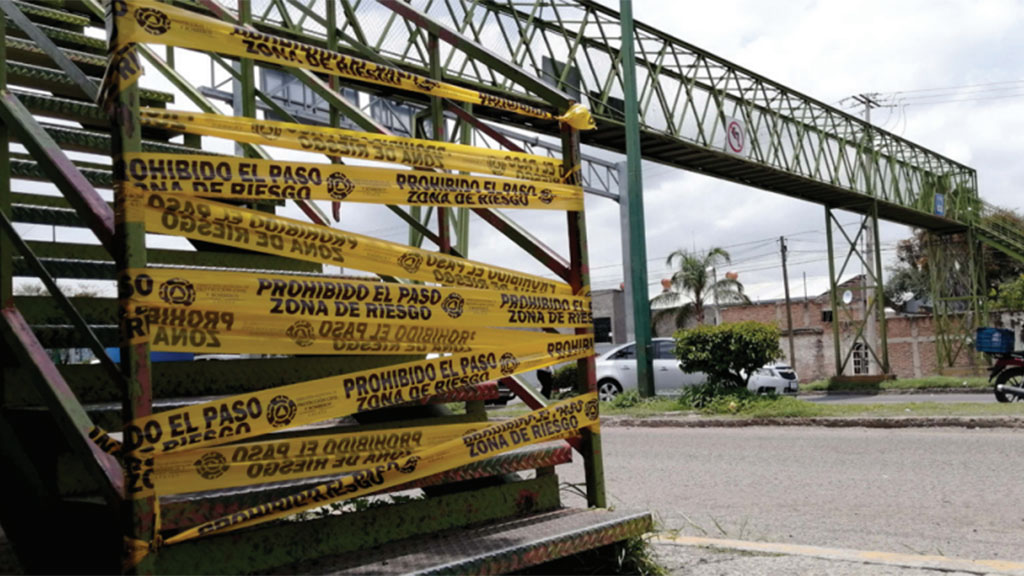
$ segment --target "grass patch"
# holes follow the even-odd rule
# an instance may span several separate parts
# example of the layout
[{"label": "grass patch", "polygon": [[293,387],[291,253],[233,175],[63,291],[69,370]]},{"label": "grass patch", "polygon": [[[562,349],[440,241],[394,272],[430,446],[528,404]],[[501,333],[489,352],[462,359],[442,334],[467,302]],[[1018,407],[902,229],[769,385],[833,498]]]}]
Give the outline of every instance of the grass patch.
[{"label": "grass patch", "polygon": [[895,391],[933,389],[952,389],[969,391],[978,390],[987,390],[991,388],[991,383],[985,377],[963,377],[934,376],[922,378],[887,380],[875,385],[870,386],[861,383],[845,382],[832,382],[828,380],[819,380],[800,385],[801,392],[819,391],[860,391],[866,389],[884,391]]},{"label": "grass patch", "polygon": [[677,412],[683,409],[677,397],[657,397],[644,399],[640,397],[637,391],[631,390],[618,395],[610,402],[601,403],[601,413],[608,415],[625,415],[641,417],[648,416],[662,415],[668,412]]}]

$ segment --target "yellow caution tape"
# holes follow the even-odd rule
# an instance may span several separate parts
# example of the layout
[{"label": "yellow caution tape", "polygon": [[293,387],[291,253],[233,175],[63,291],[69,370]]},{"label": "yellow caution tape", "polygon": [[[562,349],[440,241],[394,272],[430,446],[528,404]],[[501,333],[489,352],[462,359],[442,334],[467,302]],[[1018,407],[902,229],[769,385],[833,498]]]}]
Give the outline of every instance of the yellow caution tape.
[{"label": "yellow caution tape", "polygon": [[102,108],[106,110],[112,103],[118,92],[125,90],[136,84],[144,71],[137,49],[135,45],[126,45],[118,48],[108,57],[108,61],[98,93],[98,100]]},{"label": "yellow caution tape", "polygon": [[499,267],[312,224],[195,197],[125,189],[126,209],[143,211],[147,231],[186,237],[295,259],[354,268],[371,272],[449,285],[527,293],[572,295],[572,289],[568,284]]},{"label": "yellow caution tape", "polygon": [[120,453],[121,449],[121,443],[115,439],[109,436],[107,431],[97,426],[93,426],[88,433],[89,438],[103,451],[112,455],[116,455]]},{"label": "yellow caution tape", "polygon": [[127,0],[127,10],[117,15],[118,36],[114,40],[119,46],[134,42],[167,45],[220,53],[293,67],[418,93],[485,106],[537,118],[562,121],[579,130],[587,130],[595,127],[587,109],[577,104],[563,116],[558,116],[535,106],[509,98],[476,91],[358,58],[295,41],[277,37],[165,4],[139,0]]},{"label": "yellow caution tape", "polygon": [[518,448],[541,442],[576,436],[582,429],[597,425],[599,412],[597,395],[592,393],[568,399],[516,418],[489,426],[400,460],[378,465],[331,481],[276,500],[197,525],[165,540],[168,545],[251,526],[292,515],[301,511],[369,494],[436,474]]},{"label": "yellow caution tape", "polygon": [[223,444],[290,428],[418,400],[422,398],[575,359],[593,355],[593,335],[573,335],[549,340],[543,346],[533,343],[509,347],[503,352],[470,353],[417,361],[324,378],[238,395],[158,413],[134,420],[124,426],[123,451],[141,454],[151,454]]},{"label": "yellow caution tape", "polygon": [[[591,327],[593,323],[590,296],[564,296],[520,294],[516,292],[391,283],[324,276],[309,276],[168,268],[127,269],[121,281],[131,292],[131,300],[139,305],[171,306],[294,319],[342,319],[360,322],[394,322],[435,326],[487,327]],[[190,323],[183,318],[180,324],[202,325],[206,320],[193,318]]]},{"label": "yellow caution tape", "polygon": [[139,111],[139,120],[143,125],[164,130],[224,138],[236,141],[358,159],[405,165],[413,167],[446,170],[459,170],[533,181],[559,183],[566,172],[560,159],[523,153],[488,149],[439,141],[388,136],[344,129],[232,116],[141,107]]},{"label": "yellow caution tape", "polygon": [[164,495],[221,489],[333,475],[360,470],[391,461],[400,460],[420,451],[482,428],[487,423],[464,423],[458,424],[354,432],[280,439],[270,437],[266,440],[205,449],[161,454],[150,460],[151,468],[139,476],[139,484],[129,487],[129,497],[138,498],[153,494]]},{"label": "yellow caution tape", "polygon": [[450,326],[436,326],[429,322],[416,322],[393,319],[406,314],[418,318],[420,311],[415,307],[394,313],[391,320],[366,320],[346,318],[296,318],[287,316],[186,306],[129,302],[126,321],[129,344],[148,342],[151,350],[174,352],[277,354],[298,355],[330,355],[334,354],[389,355],[495,351],[514,345],[532,345],[542,347],[561,336],[532,331],[497,328]]},{"label": "yellow caution tape", "polygon": [[240,200],[280,200],[284,199],[342,201],[400,205],[481,208],[538,209],[576,211],[583,210],[583,192],[581,187],[540,181],[518,180],[398,169],[210,156],[148,153],[131,153],[124,156],[126,181],[150,191],[181,192],[210,198]]}]

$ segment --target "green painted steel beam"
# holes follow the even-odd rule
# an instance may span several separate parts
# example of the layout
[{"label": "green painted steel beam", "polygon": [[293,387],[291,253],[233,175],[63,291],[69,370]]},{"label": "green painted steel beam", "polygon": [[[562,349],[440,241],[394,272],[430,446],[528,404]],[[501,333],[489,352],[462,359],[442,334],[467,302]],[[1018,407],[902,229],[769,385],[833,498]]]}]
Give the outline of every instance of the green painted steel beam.
[{"label": "green painted steel beam", "polygon": [[[266,572],[314,558],[323,558],[320,571],[337,564],[361,550],[373,548],[401,538],[423,536],[469,524],[480,524],[522,514],[525,495],[530,495],[531,511],[553,510],[559,506],[557,477],[547,477],[462,493],[452,494],[364,511],[331,516],[304,522],[281,523],[229,534],[216,538],[200,539],[161,549],[158,553],[156,567],[157,573],[180,574],[212,574]],[[315,571],[308,565],[297,572],[310,573]]]},{"label": "green painted steel beam", "polygon": [[469,57],[542,98],[559,111],[564,111],[569,107],[570,99],[568,95],[543,79],[506,60],[491,50],[484,44],[473,40],[459,33],[453,32],[442,23],[408,4],[394,0],[378,0],[382,4],[419,28],[424,30],[446,42]]},{"label": "green painted steel beam", "polygon": [[[12,172],[10,146],[10,140],[11,134],[6,122],[0,122],[0,211],[9,221],[13,218],[11,208],[11,176]],[[13,245],[5,235],[0,234],[0,306],[6,306],[9,300],[13,295]],[[5,65],[7,58],[7,19],[0,17],[0,92],[7,92],[7,69]]]},{"label": "green painted steel beam", "polygon": [[648,288],[648,278],[643,199],[642,166],[642,150],[640,140],[639,104],[636,86],[636,71],[633,66],[620,64],[634,61],[634,33],[631,0],[620,0],[621,13],[622,61],[618,64],[622,66],[624,95],[627,164],[628,226],[630,260],[629,264],[630,274],[627,280],[631,285],[632,302],[626,305],[632,306],[636,346],[638,391],[642,397],[655,397],[654,382],[651,315]]}]

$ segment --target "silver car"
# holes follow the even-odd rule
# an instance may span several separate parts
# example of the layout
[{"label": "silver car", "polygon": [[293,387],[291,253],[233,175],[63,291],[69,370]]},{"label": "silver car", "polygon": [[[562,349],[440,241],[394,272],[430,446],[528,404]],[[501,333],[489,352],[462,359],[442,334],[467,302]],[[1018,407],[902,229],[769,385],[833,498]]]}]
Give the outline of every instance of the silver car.
[{"label": "silver car", "polygon": [[[599,396],[602,401],[608,401],[624,391],[637,389],[636,346],[634,341],[612,349],[596,358],[596,378]],[[684,387],[703,384],[707,379],[705,374],[699,372],[690,374],[682,371],[679,365],[679,361],[674,352],[676,342],[671,338],[653,338],[652,343],[652,360],[654,375],[655,393],[659,395],[679,395]]]}]

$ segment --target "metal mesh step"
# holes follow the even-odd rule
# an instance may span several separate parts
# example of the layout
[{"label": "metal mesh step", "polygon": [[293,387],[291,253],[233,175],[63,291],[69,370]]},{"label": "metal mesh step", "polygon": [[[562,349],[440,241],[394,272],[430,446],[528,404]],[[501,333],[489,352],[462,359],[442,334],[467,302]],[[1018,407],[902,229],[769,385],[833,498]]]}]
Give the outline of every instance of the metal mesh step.
[{"label": "metal mesh step", "polygon": [[7,0],[12,2],[31,20],[37,23],[60,27],[66,27],[80,32],[80,28],[90,25],[90,20],[86,17],[65,11],[52,9],[38,4],[38,2],[31,3],[20,0]]},{"label": "metal mesh step", "polygon": [[[58,46],[87,52],[99,55],[105,55],[107,51],[107,43],[105,39],[91,37],[79,32],[37,23],[37,27]],[[23,38],[27,37],[24,32],[20,30],[14,22],[10,22],[8,29],[10,35]]]},{"label": "metal mesh step", "polygon": [[[57,69],[19,62],[7,62],[8,72],[8,84],[52,92],[56,96],[75,98],[81,97],[80,89],[70,77],[62,71]],[[174,95],[167,93],[142,88],[139,92],[141,104],[163,105],[174,101]],[[100,86],[101,78],[92,78],[93,82]]]},{"label": "metal mesh step", "polygon": [[[30,40],[8,37],[6,38],[7,58],[9,62],[22,62],[39,66],[53,66],[52,59],[36,44]],[[101,75],[106,67],[106,57],[70,49],[62,49],[63,54],[88,74]]]},{"label": "metal mesh step", "polygon": [[393,543],[355,558],[351,556],[321,559],[287,567],[291,573],[345,575],[416,574],[425,575],[504,574],[642,535],[653,528],[650,513],[633,513],[600,509],[565,509],[476,528],[452,530],[429,538],[416,538]]},{"label": "metal mesh step", "polygon": [[[318,484],[322,479],[250,487],[242,489],[166,497],[161,500],[162,525],[166,529],[182,528],[209,520],[294,493],[306,487]],[[549,443],[521,449],[499,455],[471,466],[462,467],[418,481],[415,485],[400,486],[387,492],[394,492],[415,488],[424,488],[487,477],[504,475],[565,464],[572,461],[572,449],[563,444]]]}]

